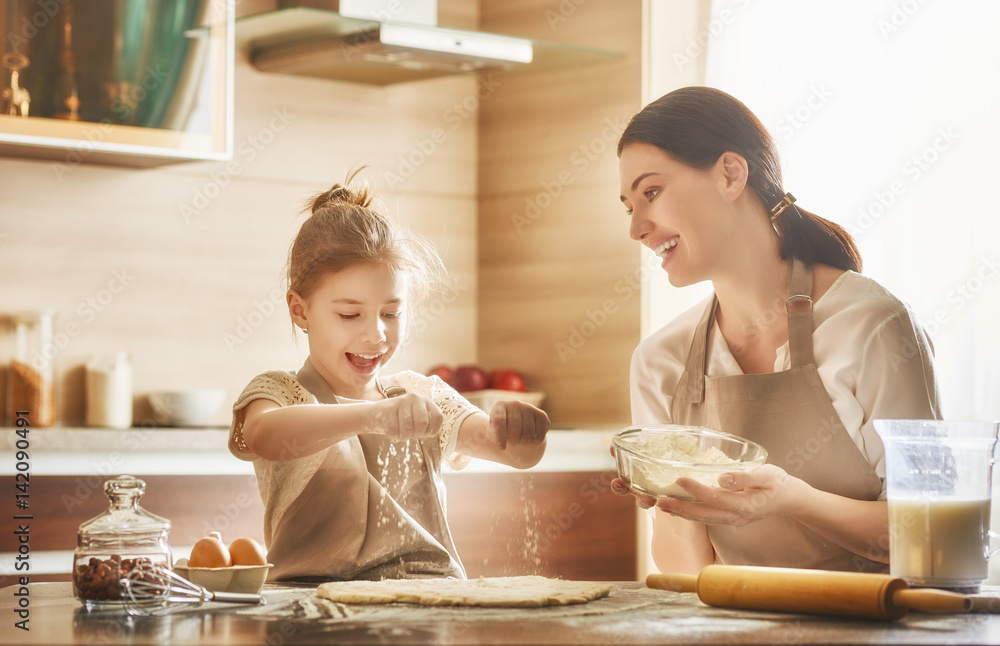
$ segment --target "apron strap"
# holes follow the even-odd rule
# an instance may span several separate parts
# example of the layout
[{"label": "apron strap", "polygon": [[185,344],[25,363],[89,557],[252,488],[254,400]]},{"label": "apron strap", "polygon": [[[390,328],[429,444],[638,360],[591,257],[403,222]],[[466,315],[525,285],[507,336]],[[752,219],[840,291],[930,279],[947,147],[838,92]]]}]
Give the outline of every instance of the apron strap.
[{"label": "apron strap", "polygon": [[[792,367],[798,367],[814,363],[812,337],[813,333],[811,289],[812,285],[812,268],[794,258],[789,264],[789,296],[784,303],[788,319],[790,360]],[[718,303],[717,297],[713,296],[711,303],[705,310],[695,330],[683,373],[674,394],[675,399],[686,402],[697,403],[704,401],[705,389],[705,379],[708,356],[708,331],[713,322]]]},{"label": "apron strap", "polygon": [[705,310],[695,330],[691,346],[686,361],[685,369],[676,388],[674,396],[676,400],[693,403],[699,403],[704,400],[705,390],[705,377],[708,357],[707,344],[709,327],[714,320],[714,314],[718,304],[717,298],[714,294],[712,300]]},{"label": "apron strap", "polygon": [[813,329],[812,309],[813,303],[811,296],[812,286],[812,267],[805,265],[800,259],[794,258],[789,263],[789,296],[784,303],[788,320],[790,362],[792,367],[800,367],[814,363],[812,335]]}]

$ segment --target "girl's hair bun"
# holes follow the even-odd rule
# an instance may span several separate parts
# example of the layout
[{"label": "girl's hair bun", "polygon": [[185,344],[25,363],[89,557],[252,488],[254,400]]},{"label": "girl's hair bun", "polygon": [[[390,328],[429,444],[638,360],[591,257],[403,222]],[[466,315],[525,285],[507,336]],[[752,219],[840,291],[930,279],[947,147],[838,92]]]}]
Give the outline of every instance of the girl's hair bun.
[{"label": "girl's hair bun", "polygon": [[307,299],[324,274],[340,271],[357,263],[381,264],[394,270],[404,271],[413,279],[408,282],[410,301],[416,303],[444,285],[447,277],[441,259],[430,242],[392,221],[370,205],[376,200],[374,192],[366,186],[352,187],[352,181],[363,166],[350,173],[344,182],[335,184],[328,190],[307,200],[306,207],[310,214],[303,223],[289,251],[288,272],[288,287]]},{"label": "girl's hair bun", "polygon": [[337,183],[328,190],[314,197],[309,204],[309,210],[313,214],[326,207],[346,204],[366,208],[370,206],[373,196],[367,185],[356,189],[349,188],[351,181],[364,167],[355,170],[347,177],[344,184]]}]

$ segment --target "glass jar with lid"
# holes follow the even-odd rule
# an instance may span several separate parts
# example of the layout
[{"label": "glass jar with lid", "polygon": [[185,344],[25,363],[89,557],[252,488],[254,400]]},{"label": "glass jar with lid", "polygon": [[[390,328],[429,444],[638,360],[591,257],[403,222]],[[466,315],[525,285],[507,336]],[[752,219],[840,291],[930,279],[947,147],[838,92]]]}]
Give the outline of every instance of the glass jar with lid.
[{"label": "glass jar with lid", "polygon": [[139,506],[138,501],[145,491],[145,482],[130,475],[123,475],[107,481],[103,489],[110,500],[110,508],[100,515],[82,524],[79,529],[77,546],[74,557],[73,590],[76,597],[88,608],[122,604],[118,582],[140,563],[152,563],[168,568],[172,567],[172,559],[168,541],[170,521],[150,513]]},{"label": "glass jar with lid", "polygon": [[54,312],[47,311],[20,313],[9,316],[14,332],[14,349],[8,377],[8,424],[15,427],[18,417],[26,416],[31,427],[47,427],[55,424],[54,373],[54,353],[53,334]]}]

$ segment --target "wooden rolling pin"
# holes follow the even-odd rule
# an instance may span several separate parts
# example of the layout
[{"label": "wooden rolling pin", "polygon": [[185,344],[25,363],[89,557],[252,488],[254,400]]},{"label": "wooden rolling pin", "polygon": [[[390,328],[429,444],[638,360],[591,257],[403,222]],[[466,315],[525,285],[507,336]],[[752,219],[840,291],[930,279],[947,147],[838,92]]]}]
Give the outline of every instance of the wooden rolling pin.
[{"label": "wooden rolling pin", "polygon": [[699,575],[685,574],[652,574],[647,577],[646,586],[678,592],[696,592],[702,602],[712,606],[745,609],[830,615],[860,618],[897,620],[911,610],[938,613],[968,613],[973,605],[965,595],[941,590],[910,588],[906,581],[889,575],[766,567],[711,565],[704,568]]}]

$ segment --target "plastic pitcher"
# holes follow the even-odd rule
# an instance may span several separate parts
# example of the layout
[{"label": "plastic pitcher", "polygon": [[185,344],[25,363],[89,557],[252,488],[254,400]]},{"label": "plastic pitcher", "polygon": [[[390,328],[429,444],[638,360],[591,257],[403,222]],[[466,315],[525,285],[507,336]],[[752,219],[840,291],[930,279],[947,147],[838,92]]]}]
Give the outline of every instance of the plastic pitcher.
[{"label": "plastic pitcher", "polygon": [[944,588],[964,592],[976,592],[988,575],[992,468],[1000,424],[996,422],[962,422],[935,420],[875,420],[874,425],[885,446],[890,542],[890,574],[907,580],[911,585]]}]

